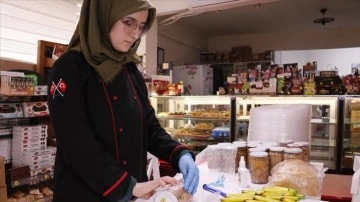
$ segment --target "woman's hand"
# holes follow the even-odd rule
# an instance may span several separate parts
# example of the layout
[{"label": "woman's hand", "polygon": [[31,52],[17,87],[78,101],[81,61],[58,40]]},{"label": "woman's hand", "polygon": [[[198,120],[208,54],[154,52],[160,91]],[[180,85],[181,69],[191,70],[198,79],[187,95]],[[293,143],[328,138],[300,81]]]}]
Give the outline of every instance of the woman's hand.
[{"label": "woman's hand", "polygon": [[165,176],[158,179],[150,181],[140,183],[136,183],[132,193],[135,197],[147,200],[148,199],[153,195],[155,189],[159,187],[164,187],[167,185],[176,185],[178,182],[175,178],[167,176]]}]

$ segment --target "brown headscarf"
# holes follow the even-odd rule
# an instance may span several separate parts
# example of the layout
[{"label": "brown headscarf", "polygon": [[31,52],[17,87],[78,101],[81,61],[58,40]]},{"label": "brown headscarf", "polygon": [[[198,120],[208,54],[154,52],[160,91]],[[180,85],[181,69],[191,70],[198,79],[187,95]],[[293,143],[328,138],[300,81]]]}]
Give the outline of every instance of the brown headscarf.
[{"label": "brown headscarf", "polygon": [[124,64],[131,62],[140,63],[140,59],[136,53],[138,47],[140,43],[140,37],[127,52],[118,52],[113,47],[110,40],[110,31],[112,27],[117,21],[126,16],[133,13],[145,10],[149,10],[146,26],[150,28],[154,21],[155,20],[156,12],[155,8],[146,0],[84,0],[79,21],[68,47],[68,50],[75,50],[83,53],[84,56],[87,61],[97,72],[102,80],[107,83],[111,82],[122,70]]}]

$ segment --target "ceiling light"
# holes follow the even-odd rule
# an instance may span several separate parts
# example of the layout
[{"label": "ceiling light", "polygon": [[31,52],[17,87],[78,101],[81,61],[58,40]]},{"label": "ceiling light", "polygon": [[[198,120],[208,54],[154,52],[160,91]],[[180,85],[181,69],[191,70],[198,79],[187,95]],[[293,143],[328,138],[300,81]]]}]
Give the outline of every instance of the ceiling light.
[{"label": "ceiling light", "polygon": [[322,16],[324,17],[313,20],[314,23],[320,23],[324,26],[322,27],[325,27],[325,24],[331,22],[335,20],[335,18],[329,17],[325,17],[324,14],[326,13],[327,9],[325,8],[321,9],[320,12],[324,15]]}]

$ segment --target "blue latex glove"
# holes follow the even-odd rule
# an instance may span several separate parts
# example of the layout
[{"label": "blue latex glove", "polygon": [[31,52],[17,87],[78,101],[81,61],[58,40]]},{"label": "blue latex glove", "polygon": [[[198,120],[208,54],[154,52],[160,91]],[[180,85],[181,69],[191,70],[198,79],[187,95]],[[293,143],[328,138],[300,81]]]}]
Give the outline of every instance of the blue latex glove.
[{"label": "blue latex glove", "polygon": [[187,153],[182,156],[181,157],[179,161],[179,168],[183,176],[184,180],[184,188],[188,193],[193,194],[197,191],[197,189],[199,181],[199,172],[198,168],[195,163],[190,153]]}]

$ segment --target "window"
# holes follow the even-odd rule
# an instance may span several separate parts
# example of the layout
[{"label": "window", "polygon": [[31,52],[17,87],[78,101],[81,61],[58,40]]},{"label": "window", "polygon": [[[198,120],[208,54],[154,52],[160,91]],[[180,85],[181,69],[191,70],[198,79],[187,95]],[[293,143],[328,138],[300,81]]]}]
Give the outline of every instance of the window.
[{"label": "window", "polygon": [[37,46],[38,40],[44,40],[58,43],[67,44],[70,40],[77,24],[79,8],[76,4],[80,2],[76,0],[16,0],[2,0],[0,3],[0,57],[24,61],[36,64],[37,62]]}]

